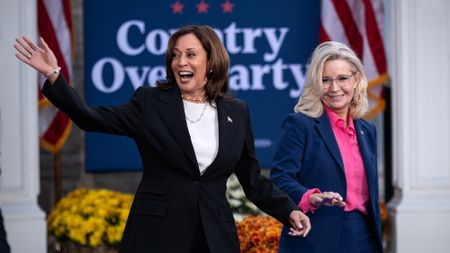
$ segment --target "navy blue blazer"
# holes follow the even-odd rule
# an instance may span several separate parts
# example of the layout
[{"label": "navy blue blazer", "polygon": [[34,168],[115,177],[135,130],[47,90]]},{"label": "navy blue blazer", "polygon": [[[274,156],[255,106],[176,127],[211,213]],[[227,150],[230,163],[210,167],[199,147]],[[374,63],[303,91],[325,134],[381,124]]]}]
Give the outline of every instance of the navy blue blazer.
[{"label": "navy blue blazer", "polygon": [[[299,203],[303,194],[309,189],[318,188],[323,192],[328,191],[337,192],[346,200],[346,180],[342,158],[327,114],[325,112],[318,118],[313,118],[301,113],[289,114],[283,123],[281,137],[271,170],[271,178],[279,188],[288,194],[295,203]],[[343,208],[322,206],[313,213],[309,213],[312,229],[306,238],[294,237],[287,235],[287,228],[283,229],[279,252],[300,252],[304,253],[335,252],[340,235],[340,231],[344,216]],[[379,207],[379,199],[377,173],[377,159],[376,130],[374,125],[362,119],[354,120],[355,129],[365,169],[369,192],[370,202],[368,208],[370,222],[378,241],[381,247],[381,227]]]},{"label": "navy blue blazer", "polygon": [[203,225],[206,239],[211,251],[215,253],[239,253],[239,243],[234,219],[228,202],[225,195],[227,178],[234,172],[237,176],[248,198],[264,211],[288,226],[290,212],[299,209],[287,195],[275,187],[274,183],[260,174],[260,167],[255,155],[254,142],[247,105],[239,99],[216,99],[219,130],[219,149],[215,159],[201,176],[199,170],[186,122],[180,90],[176,87],[168,89],[142,87],[138,88],[130,100],[125,104],[116,106],[90,107],[66,84],[63,78],[59,77],[53,85],[46,83],[43,88],[43,93],[52,103],[63,111],[83,130],[100,132],[128,136],[134,140],[140,153],[143,165],[143,174],[132,205],[120,247],[120,253],[178,253],[189,252],[200,218]]}]

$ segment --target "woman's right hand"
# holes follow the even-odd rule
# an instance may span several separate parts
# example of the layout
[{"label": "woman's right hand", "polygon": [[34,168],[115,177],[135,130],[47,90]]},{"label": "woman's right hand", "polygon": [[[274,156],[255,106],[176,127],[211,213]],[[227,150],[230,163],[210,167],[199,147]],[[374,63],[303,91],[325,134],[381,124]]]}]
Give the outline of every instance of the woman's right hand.
[{"label": "woman's right hand", "polygon": [[332,206],[345,207],[345,203],[346,204],[343,200],[342,196],[338,193],[334,192],[323,192],[321,193],[315,193],[311,194],[310,199],[310,203],[315,207],[319,207],[322,205],[328,206]]},{"label": "woman's right hand", "polygon": [[[41,47],[34,44],[28,37],[24,36],[21,38],[16,38],[16,42],[17,42],[14,46],[17,51],[15,55],[18,59],[32,67],[36,70],[43,75],[47,74],[56,69],[58,66],[57,60],[54,54],[45,41],[41,37],[40,40]],[[57,75],[51,77],[52,81],[56,80]]]}]

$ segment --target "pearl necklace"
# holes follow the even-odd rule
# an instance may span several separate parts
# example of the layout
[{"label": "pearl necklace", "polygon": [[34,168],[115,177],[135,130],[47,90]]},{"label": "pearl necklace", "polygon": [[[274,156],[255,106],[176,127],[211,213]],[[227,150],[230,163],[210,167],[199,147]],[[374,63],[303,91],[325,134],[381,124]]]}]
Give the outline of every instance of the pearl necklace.
[{"label": "pearl necklace", "polygon": [[202,110],[200,114],[196,119],[192,119],[188,116],[186,112],[185,111],[185,116],[186,120],[192,124],[199,122],[202,118],[205,113],[206,109],[208,103],[205,102]]},{"label": "pearl necklace", "polygon": [[207,101],[206,96],[204,96],[200,98],[196,99],[198,98],[192,98],[187,96],[183,94],[181,94],[182,99],[190,102],[197,103],[205,103]]}]

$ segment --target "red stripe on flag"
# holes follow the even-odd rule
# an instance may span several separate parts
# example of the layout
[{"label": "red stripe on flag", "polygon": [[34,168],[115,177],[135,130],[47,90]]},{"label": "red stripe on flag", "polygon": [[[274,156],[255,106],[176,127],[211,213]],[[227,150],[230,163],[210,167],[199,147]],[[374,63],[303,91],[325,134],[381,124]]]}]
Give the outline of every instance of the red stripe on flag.
[{"label": "red stripe on flag", "polygon": [[338,0],[333,0],[333,4],[335,8],[337,14],[342,24],[345,33],[351,47],[360,58],[362,58],[363,48],[363,41],[362,36],[358,29],[358,27],[354,19],[353,20],[352,12],[346,1]]},{"label": "red stripe on flag", "polygon": [[385,55],[385,51],[381,34],[378,26],[373,7],[370,0],[364,0],[365,10],[366,30],[368,38],[369,46],[373,56],[377,69],[379,73],[386,73],[387,67]]},{"label": "red stripe on flag", "polygon": [[46,141],[50,143],[55,144],[58,142],[61,137],[61,135],[65,130],[67,126],[70,122],[69,118],[62,111],[58,111],[55,117],[45,133],[42,136]]},{"label": "red stripe on flag", "polygon": [[326,41],[330,41],[331,40],[329,35],[327,33],[325,29],[324,28],[323,24],[321,22],[320,26],[319,37],[319,42],[321,43]]},{"label": "red stripe on flag", "polygon": [[[75,40],[73,32],[73,23],[71,9],[71,0],[65,0],[67,1],[63,1],[63,5],[65,16],[66,23],[70,32],[71,46],[71,51],[73,57],[75,54],[74,50]],[[71,59],[73,59],[72,56]]]},{"label": "red stripe on flag", "polygon": [[69,31],[73,31],[73,25],[71,11],[71,1],[69,0],[61,2],[63,3],[64,14],[65,18]]},{"label": "red stripe on flag", "polygon": [[38,97],[39,101],[43,99],[45,99],[45,98],[42,93],[40,87],[38,90]]}]

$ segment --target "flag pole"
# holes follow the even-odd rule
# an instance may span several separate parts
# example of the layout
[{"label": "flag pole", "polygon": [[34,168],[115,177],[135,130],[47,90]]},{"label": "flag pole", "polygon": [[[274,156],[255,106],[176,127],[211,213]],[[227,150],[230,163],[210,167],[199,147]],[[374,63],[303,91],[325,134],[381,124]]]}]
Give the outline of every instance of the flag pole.
[{"label": "flag pole", "polygon": [[393,168],[392,143],[393,145],[392,138],[392,123],[391,90],[391,85],[389,81],[388,85],[384,85],[384,93],[385,97],[386,105],[384,113],[384,125],[383,123],[384,135],[384,178],[385,186],[384,184],[385,197],[385,203],[388,203],[394,195],[393,178]]},{"label": "flag pole", "polygon": [[55,206],[61,200],[62,192],[62,182],[61,163],[61,150],[58,150],[54,155],[54,200]]}]

